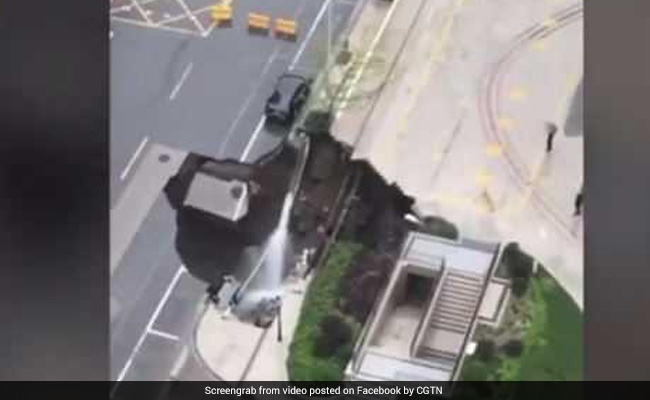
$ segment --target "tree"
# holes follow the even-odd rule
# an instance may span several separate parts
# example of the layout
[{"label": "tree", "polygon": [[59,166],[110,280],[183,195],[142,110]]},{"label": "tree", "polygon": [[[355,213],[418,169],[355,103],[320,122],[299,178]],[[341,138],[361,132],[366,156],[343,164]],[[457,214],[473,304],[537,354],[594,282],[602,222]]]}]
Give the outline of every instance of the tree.
[{"label": "tree", "polygon": [[512,278],[512,292],[515,297],[520,298],[525,294],[529,285],[529,282],[530,278],[524,277],[514,277],[516,278]]},{"label": "tree", "polygon": [[459,235],[457,227],[452,223],[440,217],[428,216],[423,219],[423,226],[419,229],[425,233],[426,233],[438,236],[452,240],[456,240]]},{"label": "tree", "polygon": [[521,340],[518,340],[514,339],[509,341],[504,345],[503,344],[503,349],[504,353],[510,357],[520,357],[523,351],[523,344]]},{"label": "tree", "polygon": [[534,261],[532,257],[521,250],[518,243],[510,243],[505,248],[503,256],[503,261],[506,265],[509,273],[512,278],[529,278],[532,274]]},{"label": "tree", "polygon": [[495,358],[496,354],[496,347],[495,343],[491,340],[482,340],[478,342],[477,352],[477,356],[480,360],[485,362],[489,362]]}]

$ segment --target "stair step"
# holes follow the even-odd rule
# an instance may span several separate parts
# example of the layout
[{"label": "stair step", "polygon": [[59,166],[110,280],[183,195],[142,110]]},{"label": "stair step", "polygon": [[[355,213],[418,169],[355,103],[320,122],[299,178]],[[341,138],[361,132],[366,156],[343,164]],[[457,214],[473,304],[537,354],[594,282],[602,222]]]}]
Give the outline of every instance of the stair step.
[{"label": "stair step", "polygon": [[468,295],[476,296],[480,296],[480,291],[476,289],[473,289],[462,287],[447,286],[443,288],[443,293],[445,292],[460,293]]},{"label": "stair step", "polygon": [[444,296],[440,296],[437,302],[437,307],[444,306],[450,306],[458,308],[465,308],[473,310],[478,302],[479,298],[477,297],[466,297],[455,295],[453,293]]},{"label": "stair step", "polygon": [[478,300],[478,296],[464,296],[460,294],[453,292],[449,292],[445,293],[441,293],[439,300],[458,301],[463,302],[469,306],[474,306]]},{"label": "stair step", "polygon": [[433,328],[437,328],[451,331],[463,334],[466,334],[467,330],[467,328],[465,328],[458,326],[446,324],[441,324],[433,322],[431,322],[429,326]]},{"label": "stair step", "polygon": [[473,310],[460,310],[448,308],[440,308],[435,310],[435,311],[431,316],[432,318],[436,316],[446,316],[455,317],[470,318],[473,314]]},{"label": "stair step", "polygon": [[481,284],[483,280],[483,278],[475,277],[470,277],[460,274],[451,273],[447,275],[447,279],[449,280],[460,281],[469,283],[474,284]]},{"label": "stair step", "polygon": [[454,270],[449,272],[448,277],[451,277],[463,279],[472,280],[480,282],[484,279],[481,275],[474,274],[470,272]]},{"label": "stair step", "polygon": [[466,310],[473,311],[476,305],[477,301],[459,299],[456,297],[445,297],[447,298],[442,298],[438,300],[436,308],[454,308],[460,310]]},{"label": "stair step", "polygon": [[422,364],[429,366],[433,366],[438,369],[444,369],[442,370],[452,371],[457,360],[458,359],[453,359],[439,356],[435,354],[427,354],[429,353],[419,351],[417,355],[416,354],[416,359],[422,360]]},{"label": "stair step", "polygon": [[450,330],[452,331],[464,334],[468,330],[469,326],[468,324],[458,324],[440,321],[431,321],[430,327],[434,329]]},{"label": "stair step", "polygon": [[455,361],[458,359],[458,355],[457,355],[453,353],[441,350],[433,349],[427,346],[422,346],[419,352],[425,355],[440,358],[446,359],[451,361]]},{"label": "stair step", "polygon": [[461,327],[466,327],[470,325],[471,319],[457,320],[449,318],[441,317],[436,317],[431,319],[431,322],[437,324],[447,324],[456,326]]},{"label": "stair step", "polygon": [[441,312],[436,312],[433,316],[433,318],[447,318],[460,321],[470,321],[472,317],[472,313],[459,314],[457,313],[452,313],[445,310],[441,310]]},{"label": "stair step", "polygon": [[464,281],[452,279],[447,279],[444,283],[445,286],[459,287],[474,290],[480,292],[481,290],[482,285],[479,283],[472,282],[468,281]]},{"label": "stair step", "polygon": [[442,288],[441,295],[443,295],[446,293],[450,293],[463,294],[467,296],[476,297],[480,296],[480,292],[476,290],[465,290],[461,288],[446,286]]},{"label": "stair step", "polygon": [[467,318],[468,317],[451,317],[447,315],[436,315],[432,316],[431,321],[435,321],[452,323],[465,325],[470,323],[469,322],[471,321],[471,317]]}]

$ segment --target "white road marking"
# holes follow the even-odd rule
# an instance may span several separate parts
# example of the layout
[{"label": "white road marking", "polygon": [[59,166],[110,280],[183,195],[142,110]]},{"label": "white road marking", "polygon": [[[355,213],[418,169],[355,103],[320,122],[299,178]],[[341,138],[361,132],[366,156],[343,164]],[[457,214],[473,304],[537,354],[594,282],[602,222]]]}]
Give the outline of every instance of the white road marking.
[{"label": "white road marking", "polygon": [[178,336],[174,335],[161,331],[152,328],[147,332],[153,335],[161,337],[169,340],[176,341],[180,341],[180,338]]},{"label": "white road marking", "polygon": [[146,28],[164,30],[170,31],[183,34],[188,34],[193,35],[200,36],[202,35],[198,32],[186,29],[173,27],[169,26],[153,26],[136,20],[120,17],[111,16],[111,20]]},{"label": "white road marking", "polygon": [[226,146],[229,142],[231,138],[234,133],[236,127],[248,108],[252,100],[257,93],[263,81],[264,76],[267,74],[268,70],[278,55],[280,50],[280,46],[277,46],[272,54],[268,59],[260,75],[260,78],[253,89],[250,92],[248,96],[235,119],[231,124],[226,135],[226,137],[221,146],[219,150],[220,157],[222,155]]},{"label": "white road marking", "polygon": [[187,78],[193,67],[193,62],[190,62],[186,67],[182,74],[181,78],[180,79],[172,91],[169,97],[169,101],[173,101],[176,96]]},{"label": "white road marking", "polygon": [[132,364],[135,357],[143,343],[147,334],[151,332],[153,324],[162,310],[164,305],[170,296],[173,289],[177,283],[185,269],[184,265],[181,265],[166,290],[162,298],[158,304],[147,325],[125,365],[121,371],[117,379],[118,382],[123,380]]},{"label": "white road marking", "polygon": [[261,131],[266,121],[266,115],[263,115],[260,119],[256,128],[253,134],[240,158],[240,161],[243,162],[245,161],[253,147],[253,145]]},{"label": "white road marking", "polygon": [[133,5],[144,18],[147,22],[149,26],[155,26],[155,25],[149,17],[148,15],[142,7],[138,4],[136,0],[131,0],[132,5]]},{"label": "white road marking", "polygon": [[183,0],[177,0],[178,3],[183,9],[187,15],[194,23],[198,29],[201,35],[203,35],[205,31],[205,30],[202,25],[195,16],[187,5]]},{"label": "white road marking", "polygon": [[129,172],[135,163],[137,159],[141,153],[148,142],[149,138],[145,136],[145,138],[143,139],[133,155],[120,176],[120,180],[125,180],[128,175]]},{"label": "white road marking", "polygon": [[378,32],[371,43],[369,49],[366,53],[359,68],[356,73],[349,87],[344,96],[336,116],[338,118],[347,105],[347,103],[355,87],[358,83],[374,52],[384,32],[387,28],[396,7],[400,0],[394,0],[391,5],[382,23]]},{"label": "white road marking", "polygon": [[[187,15],[183,14],[172,16],[169,14],[164,14],[165,19],[158,22],[159,26],[160,25],[166,24],[188,18]],[[211,5],[193,11],[193,15],[198,15],[207,11],[209,11],[215,6]]]},{"label": "white road marking", "polygon": [[177,378],[185,363],[189,354],[187,346],[183,346],[183,348],[179,356],[175,362],[173,367],[169,375],[173,378]]},{"label": "white road marking", "polygon": [[324,15],[327,8],[331,2],[331,0],[325,0],[317,16],[312,25],[295,56],[292,62],[289,67],[289,71],[290,70],[294,69],[297,63],[302,55],[314,32],[318,24]]},{"label": "white road marking", "polygon": [[218,23],[219,22],[215,21],[211,23],[211,24],[208,28],[203,34],[202,36],[204,37],[208,37],[211,33],[216,27]]},{"label": "white road marking", "polygon": [[113,14],[125,11],[130,11],[131,7],[132,6],[120,6],[122,7],[118,7],[110,9],[110,14]]}]

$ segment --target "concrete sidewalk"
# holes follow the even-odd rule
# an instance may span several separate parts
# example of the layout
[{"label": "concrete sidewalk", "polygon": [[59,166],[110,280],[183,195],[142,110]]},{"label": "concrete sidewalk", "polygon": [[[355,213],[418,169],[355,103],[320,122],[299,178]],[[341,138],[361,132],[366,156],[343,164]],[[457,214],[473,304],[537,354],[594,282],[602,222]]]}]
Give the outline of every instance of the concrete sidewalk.
[{"label": "concrete sidewalk", "polygon": [[[459,225],[461,234],[493,240],[517,241],[543,263],[581,306],[582,302],[583,247],[581,221],[572,217],[573,199],[582,182],[582,136],[566,137],[561,130],[555,139],[555,150],[549,158],[544,156],[545,135],[543,121],[552,121],[563,127],[569,98],[582,73],[582,50],[581,19],[535,40],[524,40],[505,65],[499,65],[522,33],[533,27],[543,28],[558,23],[550,17],[564,9],[581,7],[575,0],[497,0],[486,2],[447,0],[426,3],[420,11],[418,2],[394,1],[393,20],[387,25],[376,46],[387,60],[398,53],[397,62],[389,68],[388,79],[376,95],[362,97],[354,103],[345,104],[334,127],[334,134],[339,140],[356,145],[354,157],[368,160],[390,181],[398,183],[406,193],[416,198],[418,208],[426,214],[439,214]],[[351,97],[377,78],[371,74],[366,82],[366,74],[349,91]],[[495,120],[496,129],[489,129],[489,120]],[[400,36],[404,47],[393,42]],[[486,86],[487,77],[494,81]]]},{"label": "concrete sidewalk", "polygon": [[289,349],[298,320],[305,293],[311,279],[292,279],[287,280],[283,286],[281,318],[282,330],[282,341],[278,341],[277,318],[268,329],[259,328],[247,323],[240,322],[233,315],[223,319],[223,313],[212,306],[208,309],[198,325],[196,333],[196,347],[203,360],[215,375],[224,380],[236,382],[243,381],[288,381],[286,365]]}]

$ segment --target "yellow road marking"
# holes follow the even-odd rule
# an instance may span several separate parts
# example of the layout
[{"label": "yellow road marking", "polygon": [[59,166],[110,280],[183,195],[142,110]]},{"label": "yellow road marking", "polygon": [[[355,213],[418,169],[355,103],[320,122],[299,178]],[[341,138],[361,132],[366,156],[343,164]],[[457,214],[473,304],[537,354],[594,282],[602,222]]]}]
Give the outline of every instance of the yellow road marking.
[{"label": "yellow road marking", "polygon": [[400,123],[398,123],[398,132],[395,133],[399,136],[404,135],[408,127],[413,112],[424,89],[430,81],[433,71],[438,64],[443,59],[442,55],[448,45],[451,32],[457,14],[464,5],[467,0],[457,0],[446,21],[439,39],[436,43],[436,45],[429,58],[429,63],[432,68],[423,70],[423,79],[417,80],[417,82],[425,82],[418,86],[415,94],[408,97],[408,103]]},{"label": "yellow road marking", "polygon": [[488,156],[492,157],[496,157],[500,156],[503,152],[503,148],[501,144],[497,143],[489,143],[486,147],[485,151]]},{"label": "yellow road marking", "polygon": [[515,124],[515,120],[513,118],[507,117],[499,117],[497,121],[497,125],[500,130],[505,131],[510,131],[514,128]]},{"label": "yellow road marking", "polygon": [[475,177],[476,184],[482,187],[487,187],[493,180],[493,176],[490,172],[485,169],[483,169],[478,171]]},{"label": "yellow road marking", "polygon": [[528,93],[526,89],[522,87],[516,86],[509,90],[508,94],[508,98],[512,100],[517,101],[524,99],[528,96]]},{"label": "yellow road marking", "polygon": [[537,51],[542,51],[546,50],[547,46],[547,41],[544,39],[536,39],[532,44],[532,48]]},{"label": "yellow road marking", "polygon": [[541,25],[547,28],[555,27],[554,26],[558,23],[556,19],[549,17],[542,21]]}]

